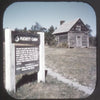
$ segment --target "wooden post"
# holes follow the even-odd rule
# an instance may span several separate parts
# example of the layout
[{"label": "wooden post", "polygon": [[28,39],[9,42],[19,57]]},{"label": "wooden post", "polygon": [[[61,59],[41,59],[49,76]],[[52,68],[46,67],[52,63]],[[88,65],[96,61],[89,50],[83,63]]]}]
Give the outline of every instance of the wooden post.
[{"label": "wooden post", "polygon": [[11,36],[11,30],[9,29],[5,29],[5,86],[6,90],[10,92],[13,91],[15,92],[16,88],[15,83],[15,48],[14,44],[10,43],[12,42],[11,39],[12,41]]},{"label": "wooden post", "polygon": [[45,82],[45,55],[44,50],[45,52],[44,43],[44,33],[42,32],[38,32],[39,35],[40,33],[40,39],[39,52],[39,67],[38,78],[38,82],[42,82],[40,81]]}]

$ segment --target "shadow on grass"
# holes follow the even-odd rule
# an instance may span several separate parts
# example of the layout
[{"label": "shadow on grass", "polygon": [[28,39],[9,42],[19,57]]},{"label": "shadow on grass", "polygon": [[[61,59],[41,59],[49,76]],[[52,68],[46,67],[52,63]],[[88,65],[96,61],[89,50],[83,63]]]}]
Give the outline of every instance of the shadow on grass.
[{"label": "shadow on grass", "polygon": [[[37,79],[37,73],[36,73],[29,75],[25,75],[17,82],[16,86],[16,90],[21,87],[21,86],[30,82],[35,82]],[[47,70],[45,70],[45,78],[47,75]]]},{"label": "shadow on grass", "polygon": [[21,86],[30,82],[33,82],[37,80],[37,73],[36,73],[29,75],[25,75],[17,82],[16,86],[16,90]]}]

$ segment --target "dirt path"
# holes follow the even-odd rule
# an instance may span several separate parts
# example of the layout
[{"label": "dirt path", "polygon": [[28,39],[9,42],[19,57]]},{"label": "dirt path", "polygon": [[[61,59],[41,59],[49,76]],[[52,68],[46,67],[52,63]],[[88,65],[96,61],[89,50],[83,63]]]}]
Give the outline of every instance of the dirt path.
[{"label": "dirt path", "polygon": [[61,75],[53,71],[51,70],[53,69],[47,68],[46,69],[48,73],[49,76],[50,74],[53,78],[57,78],[58,81],[61,81],[67,84],[72,87],[77,88],[79,90],[84,92],[89,95],[92,94],[92,93],[94,89],[93,89],[90,87],[84,86],[77,82],[75,82],[71,80],[67,79]]}]

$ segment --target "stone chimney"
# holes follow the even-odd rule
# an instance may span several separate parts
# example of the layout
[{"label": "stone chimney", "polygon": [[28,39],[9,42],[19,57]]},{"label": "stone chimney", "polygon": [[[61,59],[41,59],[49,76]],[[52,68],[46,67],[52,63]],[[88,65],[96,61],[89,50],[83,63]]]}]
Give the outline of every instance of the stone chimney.
[{"label": "stone chimney", "polygon": [[62,20],[60,21],[60,25],[61,25],[66,21]]}]

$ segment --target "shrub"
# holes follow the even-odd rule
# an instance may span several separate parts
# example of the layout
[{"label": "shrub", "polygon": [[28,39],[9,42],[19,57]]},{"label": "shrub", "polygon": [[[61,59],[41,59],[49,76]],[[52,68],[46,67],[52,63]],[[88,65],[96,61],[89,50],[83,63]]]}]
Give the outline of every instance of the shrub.
[{"label": "shrub", "polygon": [[57,47],[68,48],[68,43],[64,42],[57,44]]}]

